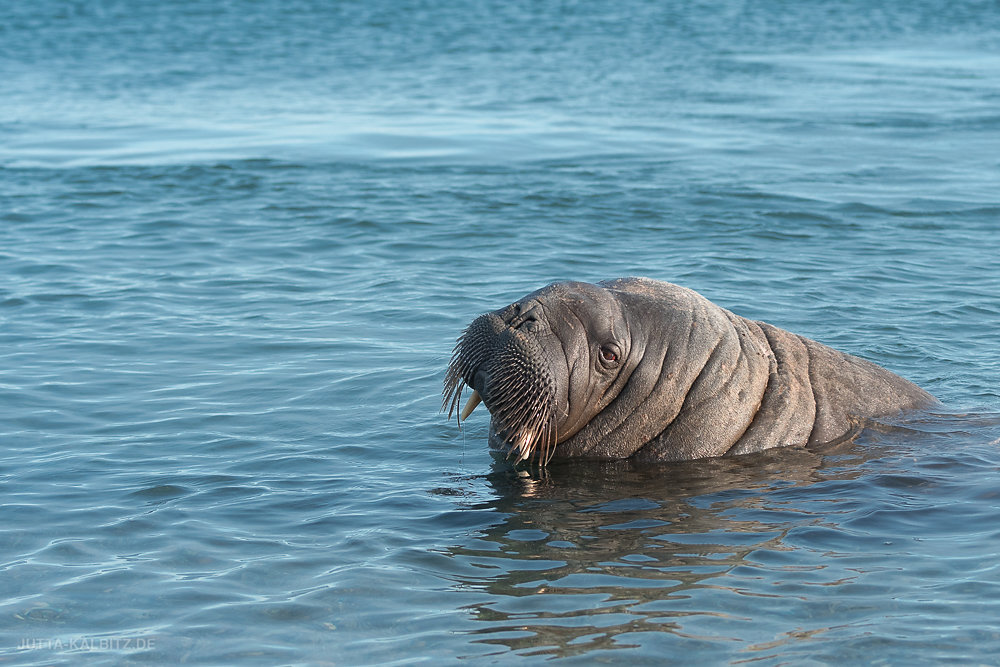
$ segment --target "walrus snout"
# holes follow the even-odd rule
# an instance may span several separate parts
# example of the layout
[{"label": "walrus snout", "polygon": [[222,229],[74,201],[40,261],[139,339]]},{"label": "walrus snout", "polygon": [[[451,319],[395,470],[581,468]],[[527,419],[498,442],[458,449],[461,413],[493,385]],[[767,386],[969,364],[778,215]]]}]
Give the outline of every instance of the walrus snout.
[{"label": "walrus snout", "polygon": [[447,407],[449,417],[458,409],[463,386],[472,387],[473,393],[458,419],[464,420],[481,400],[491,413],[494,432],[508,445],[509,454],[518,460],[525,460],[537,455],[542,463],[550,458],[556,442],[556,427],[554,423],[555,383],[544,353],[531,331],[537,328],[541,314],[539,303],[514,303],[506,308],[477,317],[459,338],[446,376],[443,409]]}]

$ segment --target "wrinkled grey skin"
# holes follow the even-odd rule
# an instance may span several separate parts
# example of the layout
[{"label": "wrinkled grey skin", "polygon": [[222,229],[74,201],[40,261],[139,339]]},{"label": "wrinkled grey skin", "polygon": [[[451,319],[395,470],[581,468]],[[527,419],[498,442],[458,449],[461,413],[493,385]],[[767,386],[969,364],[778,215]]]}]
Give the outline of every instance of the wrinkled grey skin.
[{"label": "wrinkled grey skin", "polygon": [[505,308],[477,318],[459,340],[446,382],[445,405],[456,409],[464,383],[479,392],[492,415],[491,444],[519,458],[546,463],[550,458],[629,459],[641,461],[673,461],[751,453],[774,447],[827,443],[854,435],[865,419],[933,405],[936,399],[916,385],[872,363],[761,322],[748,320],[717,306],[692,290],[650,279],[626,278],[597,284],[556,282]]}]

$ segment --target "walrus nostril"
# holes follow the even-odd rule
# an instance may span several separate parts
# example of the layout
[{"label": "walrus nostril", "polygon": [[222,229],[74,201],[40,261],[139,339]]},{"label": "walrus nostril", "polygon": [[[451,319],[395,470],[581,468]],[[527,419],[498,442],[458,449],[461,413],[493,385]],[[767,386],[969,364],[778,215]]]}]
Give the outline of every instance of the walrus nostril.
[{"label": "walrus nostril", "polygon": [[[518,330],[528,325],[535,323],[539,320],[541,312],[541,305],[536,301],[530,301],[530,302],[514,304],[515,312],[507,321],[509,325],[512,329]],[[532,328],[529,325],[528,329]]]}]

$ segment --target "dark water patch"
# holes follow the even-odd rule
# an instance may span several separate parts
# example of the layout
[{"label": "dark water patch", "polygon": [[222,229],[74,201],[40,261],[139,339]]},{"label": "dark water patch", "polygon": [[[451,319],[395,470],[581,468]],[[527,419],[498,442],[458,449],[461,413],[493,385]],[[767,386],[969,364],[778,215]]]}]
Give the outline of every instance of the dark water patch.
[{"label": "dark water patch", "polygon": [[169,484],[164,484],[151,487],[134,492],[131,496],[134,498],[155,504],[160,503],[189,494],[191,490],[181,486]]}]

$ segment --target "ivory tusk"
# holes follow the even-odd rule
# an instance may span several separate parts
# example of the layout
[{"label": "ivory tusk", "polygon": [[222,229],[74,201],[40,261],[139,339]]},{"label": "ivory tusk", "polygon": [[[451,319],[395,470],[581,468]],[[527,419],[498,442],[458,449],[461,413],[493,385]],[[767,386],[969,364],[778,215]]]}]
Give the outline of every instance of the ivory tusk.
[{"label": "ivory tusk", "polygon": [[464,421],[474,410],[482,400],[482,398],[478,391],[473,390],[460,415],[460,421]]}]

